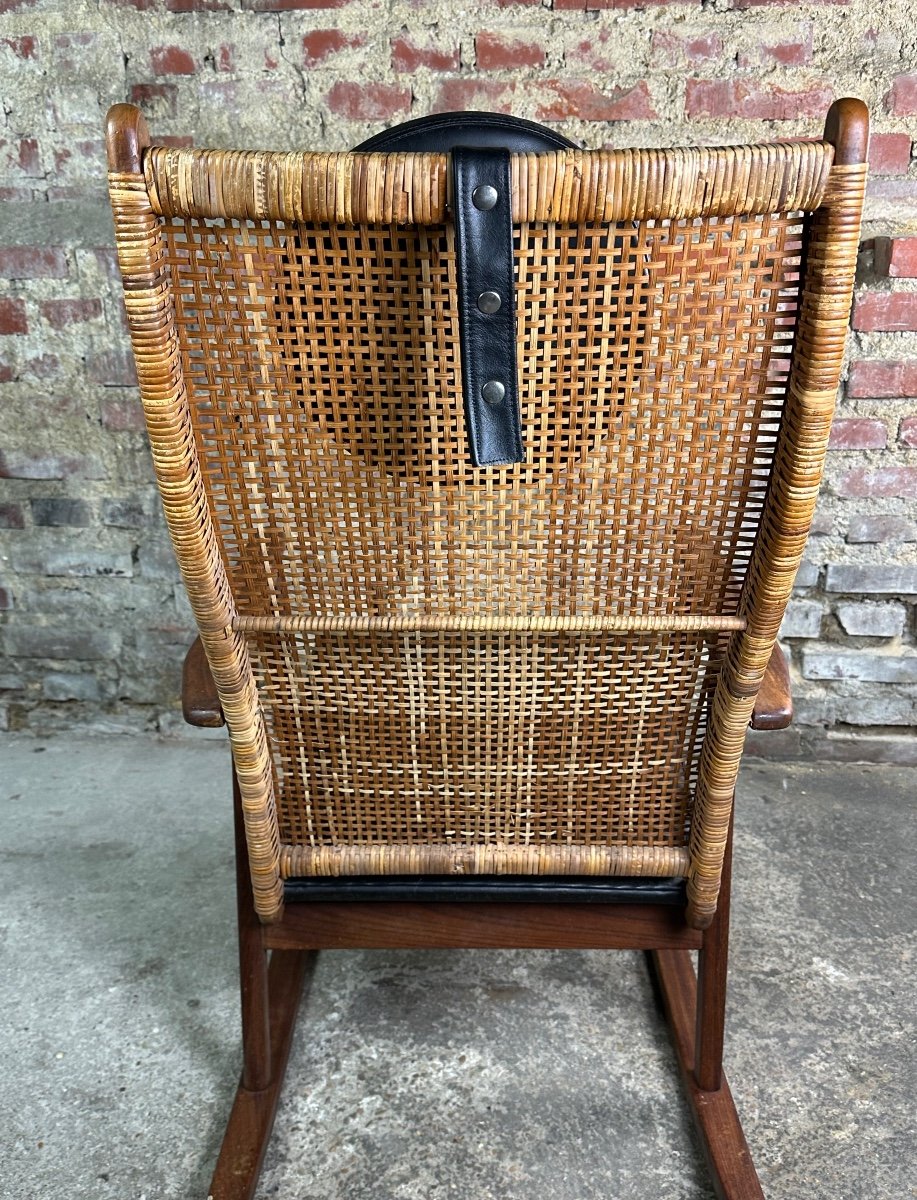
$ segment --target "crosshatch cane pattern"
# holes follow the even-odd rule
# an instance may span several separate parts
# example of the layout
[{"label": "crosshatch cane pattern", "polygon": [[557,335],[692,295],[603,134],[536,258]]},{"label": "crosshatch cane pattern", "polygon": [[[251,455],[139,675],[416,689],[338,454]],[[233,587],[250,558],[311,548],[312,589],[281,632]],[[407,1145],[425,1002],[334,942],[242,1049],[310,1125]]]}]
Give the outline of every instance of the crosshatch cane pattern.
[{"label": "crosshatch cane pattern", "polygon": [[415,632],[404,634],[355,635],[256,634],[251,637],[263,706],[275,747],[282,804],[281,839],[296,845],[459,843],[537,845],[684,845],[693,770],[691,749],[703,731],[705,705],[699,702],[713,681],[703,634],[603,635],[467,633],[448,635]]},{"label": "crosshatch cane pattern", "polygon": [[[735,612],[768,481],[796,317],[801,226],[793,215],[595,225],[523,224],[516,233],[519,390],[527,461],[516,468],[474,469],[468,459],[460,384],[452,227],[303,226],[190,219],[164,223],[178,331],[198,450],[221,548],[240,614],[392,615],[485,613],[516,616],[711,614]],[[708,636],[443,634],[248,635],[272,749],[282,840],[297,845],[471,842],[684,845],[707,704],[725,644]]]},{"label": "crosshatch cane pattern", "polygon": [[520,396],[527,461],[517,470],[480,471],[469,464],[461,398],[451,229],[293,228],[177,222],[167,225],[179,329],[203,469],[239,611],[380,614],[412,612],[531,614],[713,612],[734,608],[767,482],[795,315],[799,227],[789,218],[762,217],[619,226],[610,251],[608,227],[522,226],[517,251]]}]

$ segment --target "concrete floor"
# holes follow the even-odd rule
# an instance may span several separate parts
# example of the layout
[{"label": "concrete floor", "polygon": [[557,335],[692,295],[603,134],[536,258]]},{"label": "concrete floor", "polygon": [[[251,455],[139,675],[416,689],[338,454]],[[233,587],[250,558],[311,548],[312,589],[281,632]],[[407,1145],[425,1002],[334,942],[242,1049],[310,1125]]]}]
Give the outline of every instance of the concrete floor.
[{"label": "concrete floor", "polygon": [[[231,828],[225,748],[217,743],[7,736],[1,743],[0,1043],[4,1066],[0,1103],[0,1193],[6,1199],[194,1200],[203,1198],[238,1074],[239,1056],[231,882]],[[711,1195],[680,1097],[674,1061],[639,955],[595,952],[337,952],[323,955],[301,1017],[288,1082],[258,1196],[308,1200],[707,1200]],[[744,769],[738,807],[734,930],[727,1061],[731,1082],[768,1200],[881,1200],[917,1196],[915,1148],[915,773],[910,769],[845,766],[812,768],[754,763]]]}]

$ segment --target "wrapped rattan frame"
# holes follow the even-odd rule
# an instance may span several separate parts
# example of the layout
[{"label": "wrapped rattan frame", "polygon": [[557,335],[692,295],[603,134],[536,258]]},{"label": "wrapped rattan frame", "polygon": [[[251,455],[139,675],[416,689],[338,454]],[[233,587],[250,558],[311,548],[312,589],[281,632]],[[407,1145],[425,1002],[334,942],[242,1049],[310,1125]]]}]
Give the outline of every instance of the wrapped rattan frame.
[{"label": "wrapped rattan frame", "polygon": [[[746,730],[804,548],[818,492],[845,344],[865,184],[865,111],[858,101],[835,105],[824,141],[696,150],[593,152],[568,151],[512,157],[515,221],[612,221],[794,212],[810,213],[801,300],[787,395],[770,485],[737,617],[702,621],[700,628],[733,630],[716,688],[700,761],[688,850],[636,847],[556,847],[560,855],[464,850],[460,866],[440,847],[401,849],[387,859],[378,847],[351,855],[350,871],[499,870],[688,874],[689,922],[704,928],[714,915],[738,767]],[[109,185],[129,324],[155,468],[170,532],[228,725],[241,792],[256,908],[263,921],[276,919],[282,910],[282,877],[302,867],[303,849],[281,845],[273,791],[271,760],[243,630],[258,627],[237,614],[219,552],[191,430],[169,286],[163,266],[162,217],[175,216],[348,223],[441,221],[447,216],[447,159],[435,154],[295,154],[149,149],[145,125],[137,109],[118,105],[109,116]],[[332,849],[311,855],[310,870],[338,870],[341,856]],[[637,616],[613,627],[645,629]],[[649,627],[676,628],[661,618]]]}]

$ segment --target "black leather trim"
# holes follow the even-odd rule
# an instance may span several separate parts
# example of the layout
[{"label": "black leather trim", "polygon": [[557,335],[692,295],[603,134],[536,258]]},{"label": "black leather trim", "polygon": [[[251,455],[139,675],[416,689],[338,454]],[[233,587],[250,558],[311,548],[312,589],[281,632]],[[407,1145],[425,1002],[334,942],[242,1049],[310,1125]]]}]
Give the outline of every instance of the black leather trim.
[{"label": "black leather trim", "polygon": [[[510,152],[502,148],[472,148],[457,146],[452,151],[453,187],[462,378],[470,457],[475,466],[512,464],[523,460],[516,360],[514,266],[510,166]],[[493,207],[484,211],[474,205],[475,190],[488,186],[496,189],[497,199]],[[477,299],[486,291],[498,294],[501,307],[495,312],[481,312]],[[487,402],[487,385],[502,390],[497,400]]]},{"label": "black leather trim", "polygon": [[294,878],[285,881],[284,894],[287,903],[359,901],[430,902],[609,903],[615,904],[646,903],[673,906],[684,906],[686,881],[682,878],[621,877],[442,875],[438,876],[371,876]]},{"label": "black leather trim", "polygon": [[532,122],[502,114],[482,112],[449,112],[427,116],[404,123],[372,136],[354,148],[356,152],[449,152],[457,145],[481,147],[500,147],[519,153],[555,151],[559,149],[576,148],[576,144],[561,134]]}]

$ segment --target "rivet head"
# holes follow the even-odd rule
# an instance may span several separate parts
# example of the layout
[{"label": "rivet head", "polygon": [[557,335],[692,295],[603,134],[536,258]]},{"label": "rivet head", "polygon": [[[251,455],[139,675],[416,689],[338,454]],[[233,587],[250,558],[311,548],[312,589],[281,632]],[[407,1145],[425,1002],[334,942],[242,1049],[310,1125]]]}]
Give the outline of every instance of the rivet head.
[{"label": "rivet head", "polygon": [[505,395],[505,387],[500,381],[492,380],[484,384],[482,388],[482,396],[486,403],[493,406],[498,405],[503,399]]},{"label": "rivet head", "polygon": [[496,189],[490,185],[480,185],[474,189],[472,196],[472,203],[478,210],[485,211],[490,211],[496,206],[498,199],[498,194]]},{"label": "rivet head", "polygon": [[478,297],[477,302],[477,307],[482,313],[491,314],[498,312],[502,304],[501,296],[495,291],[490,290],[482,292]]}]

